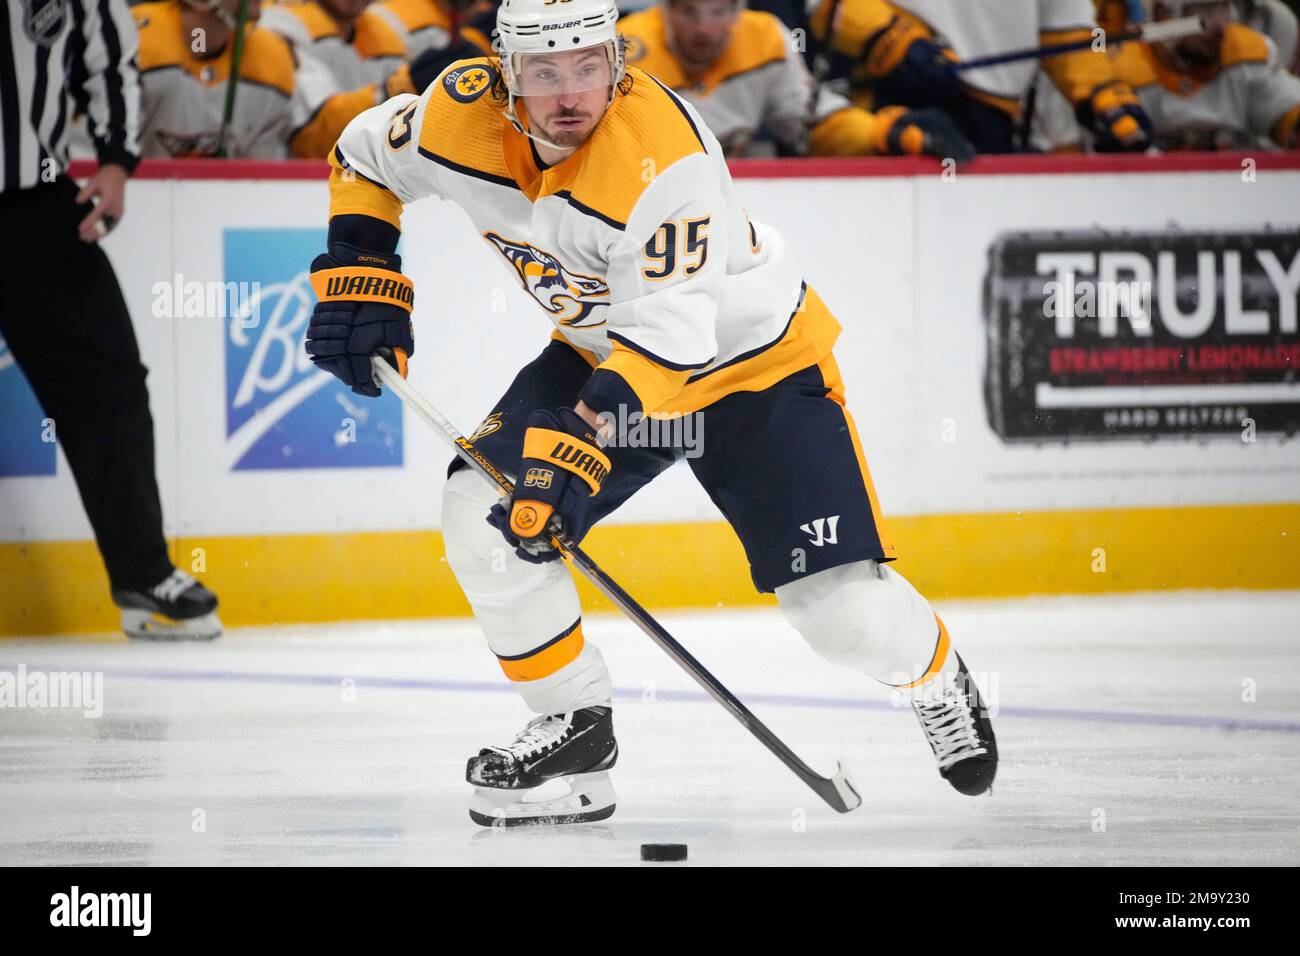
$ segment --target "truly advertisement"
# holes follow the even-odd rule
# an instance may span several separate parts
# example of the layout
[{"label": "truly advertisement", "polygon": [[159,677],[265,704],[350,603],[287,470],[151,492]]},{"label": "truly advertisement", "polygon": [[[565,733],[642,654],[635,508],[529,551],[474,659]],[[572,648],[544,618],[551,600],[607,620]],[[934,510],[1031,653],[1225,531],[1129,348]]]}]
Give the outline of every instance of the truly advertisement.
[{"label": "truly advertisement", "polygon": [[987,419],[1004,441],[1095,440],[1163,436],[1238,436],[1255,431],[1294,434],[1300,421],[1300,337],[1297,333],[1297,300],[1300,295],[1300,229],[1289,227],[1254,231],[1158,231],[1122,233],[1097,230],[1003,232],[990,245],[983,300],[987,339],[985,390]]},{"label": "truly advertisement", "polygon": [[227,288],[247,290],[226,318],[225,357],[226,460],[235,471],[304,468],[400,467],[403,463],[402,414],[399,398],[387,392],[377,399],[359,396],[329,374],[314,367],[304,349],[305,334],[316,299],[309,283],[309,262],[326,244],[325,229],[224,229],[224,277]]}]

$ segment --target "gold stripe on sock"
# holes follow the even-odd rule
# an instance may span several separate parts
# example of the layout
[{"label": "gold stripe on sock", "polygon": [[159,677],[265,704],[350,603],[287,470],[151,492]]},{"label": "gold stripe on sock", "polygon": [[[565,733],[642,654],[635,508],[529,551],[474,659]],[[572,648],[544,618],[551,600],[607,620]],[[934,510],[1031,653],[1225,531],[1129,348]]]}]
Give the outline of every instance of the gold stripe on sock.
[{"label": "gold stripe on sock", "polygon": [[498,657],[502,670],[511,681],[520,682],[540,679],[556,672],[576,659],[584,646],[584,641],[580,619],[567,630],[535,650],[516,657]]},{"label": "gold stripe on sock", "polygon": [[923,675],[910,683],[898,685],[899,689],[907,689],[923,685],[940,672],[946,660],[951,645],[947,628],[936,613],[935,617],[939,630],[937,642],[934,654],[930,663]]}]

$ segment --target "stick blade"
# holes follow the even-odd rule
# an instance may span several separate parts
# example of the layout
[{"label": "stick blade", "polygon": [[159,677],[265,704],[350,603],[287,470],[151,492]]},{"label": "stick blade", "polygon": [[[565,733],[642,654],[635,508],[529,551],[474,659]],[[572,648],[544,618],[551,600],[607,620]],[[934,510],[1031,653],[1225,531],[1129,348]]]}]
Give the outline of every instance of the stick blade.
[{"label": "stick blade", "polygon": [[833,809],[840,813],[848,813],[862,805],[861,796],[848,777],[842,761],[837,763],[837,768],[835,774],[828,781],[831,786],[823,796]]}]

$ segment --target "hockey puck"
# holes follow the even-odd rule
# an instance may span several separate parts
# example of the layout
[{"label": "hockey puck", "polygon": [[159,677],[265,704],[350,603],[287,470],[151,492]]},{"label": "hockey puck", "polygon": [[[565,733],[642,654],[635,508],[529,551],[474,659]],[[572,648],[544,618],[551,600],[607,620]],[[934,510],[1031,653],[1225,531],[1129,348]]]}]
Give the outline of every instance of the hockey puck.
[{"label": "hockey puck", "polygon": [[655,862],[672,862],[687,860],[687,844],[642,844],[640,849],[642,861]]}]

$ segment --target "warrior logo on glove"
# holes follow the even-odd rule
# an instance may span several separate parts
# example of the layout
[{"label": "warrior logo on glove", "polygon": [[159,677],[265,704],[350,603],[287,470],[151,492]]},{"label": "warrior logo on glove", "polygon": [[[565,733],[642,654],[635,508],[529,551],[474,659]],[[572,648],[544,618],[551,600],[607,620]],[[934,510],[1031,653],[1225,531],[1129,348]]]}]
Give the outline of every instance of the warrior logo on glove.
[{"label": "warrior logo on glove", "polygon": [[552,560],[560,556],[549,540],[552,534],[561,533],[578,543],[590,526],[590,504],[601,488],[611,469],[610,460],[601,449],[593,429],[572,408],[561,408],[556,413],[540,409],[530,415],[517,474],[524,476],[511,500],[493,507],[488,521],[499,529],[521,557],[535,563]]},{"label": "warrior logo on glove", "polygon": [[405,378],[407,359],[414,351],[412,320],[413,284],[400,271],[401,257],[366,251],[344,243],[332,243],[329,252],[318,256],[312,265],[311,283],[318,299],[309,325],[305,350],[317,366],[333,374],[359,394],[377,396],[381,393],[371,372],[371,357],[378,352],[384,355]]}]

